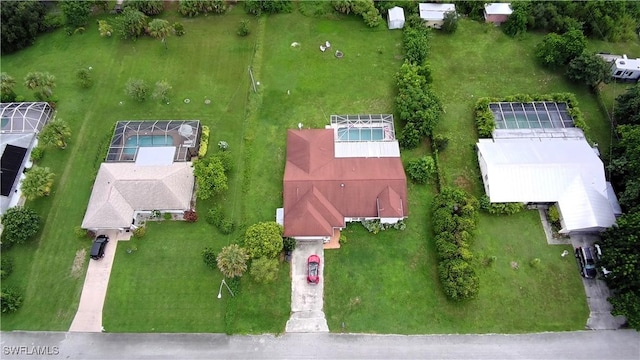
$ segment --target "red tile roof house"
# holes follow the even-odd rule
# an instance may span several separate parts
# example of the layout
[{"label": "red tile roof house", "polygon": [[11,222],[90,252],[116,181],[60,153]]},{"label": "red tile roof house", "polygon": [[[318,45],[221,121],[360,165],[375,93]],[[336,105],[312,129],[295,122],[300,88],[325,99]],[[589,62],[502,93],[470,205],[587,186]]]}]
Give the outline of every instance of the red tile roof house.
[{"label": "red tile roof house", "polygon": [[[284,236],[304,240],[322,239],[326,242],[334,235],[334,231],[344,228],[347,222],[376,219],[384,223],[396,223],[408,216],[406,178],[400,157],[398,144],[393,133],[393,121],[391,115],[374,115],[391,119],[390,123],[349,121],[336,125],[333,117],[344,118],[332,115],[332,126],[325,129],[311,129],[289,130],[287,136],[287,148],[283,192],[284,214]],[[376,130],[382,139],[374,139]],[[349,115],[352,119],[363,115]],[[353,139],[344,139],[349,135]],[[358,135],[362,131],[365,135]]]}]

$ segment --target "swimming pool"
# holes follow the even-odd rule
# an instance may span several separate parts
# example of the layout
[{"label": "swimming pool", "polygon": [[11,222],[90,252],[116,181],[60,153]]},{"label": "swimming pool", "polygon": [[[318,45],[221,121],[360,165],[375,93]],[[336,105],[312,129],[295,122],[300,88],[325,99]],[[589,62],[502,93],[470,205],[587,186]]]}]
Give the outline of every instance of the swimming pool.
[{"label": "swimming pool", "polygon": [[354,127],[350,128],[338,128],[338,141],[375,141],[384,139],[384,129],[380,127]]},{"label": "swimming pool", "polygon": [[159,135],[143,135],[141,136],[132,136],[128,138],[125,143],[124,149],[124,153],[131,155],[135,154],[138,147],[154,147],[169,146],[173,146],[173,139],[171,136]]}]

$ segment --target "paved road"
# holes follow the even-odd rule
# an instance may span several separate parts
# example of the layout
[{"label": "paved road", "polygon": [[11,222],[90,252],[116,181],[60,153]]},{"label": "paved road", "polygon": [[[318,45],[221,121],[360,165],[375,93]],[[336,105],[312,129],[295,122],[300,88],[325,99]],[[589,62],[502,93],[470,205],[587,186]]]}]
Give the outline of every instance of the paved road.
[{"label": "paved road", "polygon": [[[2,359],[119,359],[304,359],[480,359],[561,359],[636,360],[640,358],[640,333],[630,330],[573,332],[512,335],[433,335],[421,336],[336,334],[320,333],[298,333],[279,336],[268,335],[252,336],[230,336],[218,334],[137,334],[34,332],[1,332]],[[32,355],[39,350],[40,356]]]}]

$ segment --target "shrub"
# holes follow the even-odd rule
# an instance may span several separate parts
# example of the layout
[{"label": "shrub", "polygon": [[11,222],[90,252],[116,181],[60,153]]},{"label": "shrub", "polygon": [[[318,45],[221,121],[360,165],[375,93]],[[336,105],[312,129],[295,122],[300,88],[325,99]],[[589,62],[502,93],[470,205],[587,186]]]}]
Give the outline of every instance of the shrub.
[{"label": "shrub", "polygon": [[535,258],[530,261],[530,266],[536,268],[540,265],[541,261],[539,258]]},{"label": "shrub", "polygon": [[451,139],[447,136],[442,134],[435,134],[433,137],[433,141],[432,145],[437,151],[441,151],[445,150],[450,140]]},{"label": "shrub", "polygon": [[173,25],[174,32],[176,36],[183,36],[185,33],[184,27],[182,23],[178,22],[175,22]]},{"label": "shrub", "polygon": [[262,222],[250,226],[246,231],[245,236],[244,243],[250,258],[255,259],[263,257],[271,258],[275,258],[279,255],[283,248],[283,241],[282,236],[283,230],[281,226],[275,222]]},{"label": "shrub", "polygon": [[43,147],[39,146],[33,148],[30,155],[30,160],[33,162],[38,162],[43,158],[45,150]]},{"label": "shrub", "polygon": [[214,157],[218,159],[222,165],[224,169],[225,172],[228,173],[232,171],[234,167],[233,160],[231,153],[226,151],[222,151],[215,154]]},{"label": "shrub", "polygon": [[206,246],[201,253],[204,263],[209,267],[213,269],[217,268],[217,262],[216,258],[217,256],[215,252],[212,248],[207,247]]},{"label": "shrub", "polygon": [[208,126],[204,125],[202,128],[201,138],[200,143],[198,154],[198,158],[202,158],[206,155],[208,146],[209,137],[209,133],[210,131]]},{"label": "shrub", "polygon": [[152,16],[159,15],[164,9],[164,5],[163,1],[149,0],[127,0],[124,7],[131,7],[143,13],[148,16]]},{"label": "shrub", "polygon": [[152,96],[155,99],[159,99],[161,102],[166,103],[169,101],[169,97],[171,93],[172,87],[167,80],[161,80],[157,82],[156,82],[154,90]]},{"label": "shrub", "polygon": [[458,17],[455,11],[449,11],[444,14],[443,24],[441,28],[442,31],[446,33],[453,33],[457,30],[458,24]]},{"label": "shrub", "polygon": [[186,210],[184,213],[183,217],[186,222],[196,222],[198,218],[197,214],[195,210]]},{"label": "shrub", "polygon": [[247,20],[241,20],[239,24],[239,26],[237,32],[238,35],[243,37],[249,35],[250,33],[249,25],[249,21]]},{"label": "shrub", "polygon": [[367,26],[373,28],[379,26],[382,21],[381,15],[380,14],[378,10],[374,8],[370,9],[366,12],[362,14],[363,19],[364,21]]},{"label": "shrub", "polygon": [[45,15],[43,20],[40,26],[42,31],[46,32],[55,30],[63,27],[65,22],[64,21],[64,17],[62,13],[56,13],[50,12]]},{"label": "shrub", "polygon": [[40,216],[33,209],[22,207],[13,207],[8,209],[2,216],[3,231],[1,235],[1,241],[3,246],[10,246],[14,244],[22,244],[33,238],[38,232],[40,230],[41,222]]},{"label": "shrub", "polygon": [[84,239],[88,238],[88,231],[80,226],[75,226],[74,229],[74,235],[79,239]]},{"label": "shrub", "polygon": [[11,313],[17,311],[21,306],[23,302],[23,298],[21,294],[18,290],[13,288],[8,287],[2,289],[0,295],[0,308],[2,313]]},{"label": "shrub", "polygon": [[272,14],[279,13],[288,13],[292,11],[293,7],[291,0],[247,0],[244,2],[245,6],[245,11],[250,14],[256,15],[260,15],[262,13],[268,13]]},{"label": "shrub", "polygon": [[419,184],[424,184],[430,181],[435,173],[436,170],[434,161],[432,157],[428,156],[424,156],[418,159],[414,160],[407,163],[406,168],[408,174],[411,180]]},{"label": "shrub", "polygon": [[419,145],[422,138],[420,132],[418,131],[413,123],[408,123],[403,129],[399,140],[399,144],[402,148],[407,149],[411,149],[415,148]]},{"label": "shrub", "polygon": [[522,211],[526,206],[522,203],[513,202],[511,203],[491,203],[489,197],[483,194],[479,201],[480,205],[480,209],[489,213],[493,215],[511,215]]},{"label": "shrub", "polygon": [[459,301],[476,298],[479,288],[479,280],[477,275],[471,266],[465,261],[457,259],[447,260],[440,263],[438,267],[440,280],[446,294],[451,300]]},{"label": "shrub", "polygon": [[6,255],[3,255],[0,259],[0,279],[4,279],[10,275],[12,273],[13,269],[13,259]]},{"label": "shrub", "polygon": [[136,238],[140,239],[144,237],[146,234],[146,227],[144,226],[140,226],[136,228],[135,228],[133,232],[133,234]]},{"label": "shrub", "polygon": [[277,259],[273,259],[262,257],[263,258],[256,259],[252,261],[250,270],[250,274],[257,283],[268,283],[272,282],[276,280],[278,275],[278,268],[279,264]]},{"label": "shrub", "polygon": [[284,239],[283,237],[283,249],[290,252],[294,250],[297,244],[297,241],[293,238],[289,237],[285,237]]},{"label": "shrub", "polygon": [[559,211],[557,205],[553,204],[555,205],[550,206],[547,211],[548,217],[550,222],[554,224],[559,224],[560,222],[560,216]]},{"label": "shrub", "polygon": [[193,17],[197,16],[201,14],[209,14],[207,13],[220,14],[226,12],[227,8],[226,3],[222,0],[179,0],[178,11],[182,16]]},{"label": "shrub", "polygon": [[140,102],[143,102],[147,97],[149,92],[149,88],[147,84],[141,79],[136,79],[131,78],[127,82],[125,86],[125,94],[131,97]]},{"label": "shrub", "polygon": [[91,87],[92,83],[93,79],[92,81],[90,70],[86,68],[81,68],[76,71],[76,75],[78,83],[81,87],[86,89],[87,88]]},{"label": "shrub", "polygon": [[164,220],[171,220],[172,218],[172,214],[168,212],[166,212],[163,214]]},{"label": "shrub", "polygon": [[209,210],[205,218],[208,223],[217,227],[220,232],[224,234],[230,234],[233,230],[234,226],[232,221],[225,216],[222,206],[220,205],[216,207]]}]

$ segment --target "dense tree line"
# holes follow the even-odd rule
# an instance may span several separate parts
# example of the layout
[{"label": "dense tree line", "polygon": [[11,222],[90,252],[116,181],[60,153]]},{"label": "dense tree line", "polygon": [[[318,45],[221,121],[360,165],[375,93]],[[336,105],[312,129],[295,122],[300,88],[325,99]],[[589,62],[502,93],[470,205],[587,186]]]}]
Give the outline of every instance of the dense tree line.
[{"label": "dense tree line", "polygon": [[616,107],[614,111],[615,120],[620,124],[616,129],[620,139],[614,148],[610,166],[613,184],[618,193],[619,200],[625,214],[617,219],[617,224],[602,234],[603,255],[599,265],[604,267],[611,272],[604,278],[612,292],[612,297],[608,299],[613,306],[613,315],[625,315],[630,327],[640,331],[640,235],[640,169],[640,84],[636,84],[630,88],[616,99]]},{"label": "dense tree line", "polygon": [[1,49],[2,54],[11,53],[31,45],[39,32],[43,31],[43,22],[46,12],[46,8],[41,2],[33,1],[0,1],[1,32],[0,30],[2,44]]}]

